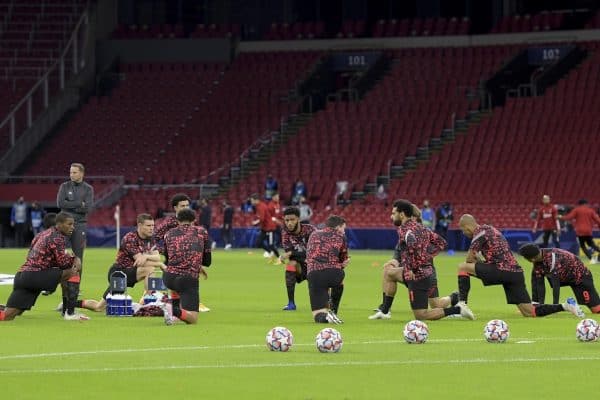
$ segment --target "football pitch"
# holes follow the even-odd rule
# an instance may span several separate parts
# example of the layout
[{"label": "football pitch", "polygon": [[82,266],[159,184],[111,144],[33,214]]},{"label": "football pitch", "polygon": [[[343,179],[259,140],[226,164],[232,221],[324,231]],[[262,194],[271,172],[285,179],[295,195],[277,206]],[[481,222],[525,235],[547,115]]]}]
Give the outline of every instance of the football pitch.
[{"label": "football pitch", "polygon": [[[283,279],[283,267],[266,264],[261,251],[238,250],[229,252],[215,250],[207,281],[201,281],[201,299],[212,311],[200,315],[198,325],[164,325],[162,318],[107,317],[103,314],[86,312],[93,319],[85,322],[63,321],[54,309],[60,300],[60,291],[48,297],[41,296],[33,310],[11,322],[0,323],[0,385],[3,399],[152,399],[163,398],[200,399],[401,399],[405,398],[476,399],[568,399],[598,393],[598,366],[600,362],[600,343],[580,343],[575,338],[576,317],[565,312],[534,320],[521,317],[515,306],[507,305],[501,287],[483,287],[480,281],[473,279],[469,303],[478,320],[446,319],[428,322],[430,333],[428,343],[410,346],[403,339],[402,330],[405,323],[412,319],[406,289],[400,285],[392,310],[392,319],[371,321],[366,318],[381,301],[381,265],[393,252],[351,251],[352,260],[346,271],[345,289],[339,313],[345,324],[334,327],[341,332],[344,342],[341,353],[324,355],[316,350],[314,337],[325,326],[313,322],[309,306],[306,282],[296,287],[297,312],[281,311],[287,301]],[[82,289],[83,298],[99,298],[106,287],[106,272],[114,260],[115,249],[86,249]],[[456,289],[456,265],[465,258],[463,253],[452,256],[437,256],[436,262],[441,296]],[[269,352],[265,345],[265,334],[273,326],[285,326],[294,333],[294,345],[288,353]],[[483,326],[489,319],[503,319],[510,326],[510,338],[505,344],[489,344],[482,337]],[[23,250],[0,250],[0,273],[13,274],[22,263],[27,252]],[[5,303],[12,286],[0,286],[0,303]],[[596,283],[600,282],[600,266],[591,266]],[[136,287],[130,291],[135,301],[141,297],[142,288]],[[530,264],[520,259],[529,282]],[[561,301],[572,294],[570,288],[562,288]],[[586,316],[596,319],[585,307]],[[548,288],[546,299],[552,298]]]}]

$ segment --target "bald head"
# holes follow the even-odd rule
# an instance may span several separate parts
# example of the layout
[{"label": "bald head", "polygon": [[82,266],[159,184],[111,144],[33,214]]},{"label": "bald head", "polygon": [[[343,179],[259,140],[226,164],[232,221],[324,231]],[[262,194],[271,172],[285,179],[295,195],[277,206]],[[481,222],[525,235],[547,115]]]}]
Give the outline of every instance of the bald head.
[{"label": "bald head", "polygon": [[465,236],[472,238],[475,230],[478,226],[476,219],[471,215],[469,214],[463,214],[460,218],[459,222],[459,226]]},{"label": "bald head", "polygon": [[550,202],[550,196],[548,195],[543,195],[543,199],[542,197],[543,204],[549,204]]}]

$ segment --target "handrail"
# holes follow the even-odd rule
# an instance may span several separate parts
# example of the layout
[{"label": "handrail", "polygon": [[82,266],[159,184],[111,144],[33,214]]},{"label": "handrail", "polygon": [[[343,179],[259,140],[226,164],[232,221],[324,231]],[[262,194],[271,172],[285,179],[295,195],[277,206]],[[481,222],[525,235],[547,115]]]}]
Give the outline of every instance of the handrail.
[{"label": "handrail", "polygon": [[[16,113],[33,95],[35,91],[43,85],[46,85],[46,81],[49,77],[57,68],[61,67],[64,69],[64,60],[71,49],[71,46],[73,46],[75,58],[77,55],[77,50],[75,49],[77,38],[75,36],[79,34],[81,26],[88,20],[88,8],[86,8],[80,17],[72,33],[70,38],[62,51],[61,55],[47,71],[19,102],[12,109],[8,114],[5,119],[0,122],[0,129],[7,125],[12,120],[13,120]],[[14,122],[11,122],[11,145],[14,145]],[[60,75],[61,80],[60,85],[62,90],[64,87],[64,71]],[[74,73],[78,74],[78,63],[74,61]]]}]

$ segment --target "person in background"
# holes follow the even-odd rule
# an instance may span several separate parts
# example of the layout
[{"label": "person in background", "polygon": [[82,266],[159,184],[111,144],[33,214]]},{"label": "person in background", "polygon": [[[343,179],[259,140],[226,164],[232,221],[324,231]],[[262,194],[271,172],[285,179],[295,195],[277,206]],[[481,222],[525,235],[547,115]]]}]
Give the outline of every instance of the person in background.
[{"label": "person in background", "polygon": [[299,179],[297,179],[294,184],[292,188],[292,204],[294,205],[298,205],[301,197],[307,198],[307,190],[305,185],[303,181]]},{"label": "person in background", "polygon": [[303,224],[310,224],[310,220],[313,214],[312,208],[304,201],[306,201],[305,197],[300,197],[299,204],[298,202],[298,207],[300,214],[300,223]]},{"label": "person in background", "polygon": [[[592,233],[594,223],[600,227],[600,218],[596,212],[590,207],[586,199],[582,199],[578,201],[578,206],[565,215],[558,218],[568,221],[573,221],[575,232],[582,250],[591,262],[591,264],[598,264],[598,256],[600,253],[600,248],[594,243]],[[596,255],[593,255],[593,251],[596,251]],[[588,245],[590,249],[587,248]]]},{"label": "person in background", "polygon": [[265,250],[265,254],[269,263],[281,264],[279,257],[279,253],[277,248],[274,244],[274,233],[277,228],[277,224],[273,220],[270,209],[267,203],[261,200],[258,194],[255,193],[250,196],[253,205],[256,211],[256,218],[252,221],[252,225],[259,227],[260,231],[259,235],[256,240],[255,247],[261,247]]},{"label": "person in background", "polygon": [[542,204],[537,211],[537,216],[532,231],[535,235],[539,226],[541,226],[543,233],[543,242],[542,247],[547,249],[550,236],[552,236],[555,247],[560,247],[559,238],[560,228],[560,224],[557,211],[556,206],[550,203],[550,198],[548,195],[544,195],[542,199]]},{"label": "person in background", "polygon": [[388,205],[388,200],[387,202],[388,196],[388,195],[383,184],[380,184],[378,187],[377,191],[375,196],[383,205],[387,207]]},{"label": "person in background", "polygon": [[93,207],[94,197],[94,188],[84,180],[85,169],[82,163],[72,163],[69,170],[70,180],[61,184],[57,196],[57,205],[62,212],[66,212],[72,215],[75,221],[75,229],[70,238],[71,246],[73,253],[83,262],[83,256],[87,241],[86,239],[87,217]]},{"label": "person in background", "polygon": [[[205,228],[208,233],[210,238],[210,231],[212,219],[212,209],[207,199],[203,197],[200,199],[199,208],[199,225]],[[211,240],[211,248],[215,248],[217,243]]]},{"label": "person in background", "polygon": [[11,211],[11,215],[10,220],[11,225],[14,229],[15,235],[15,247],[25,247],[25,238],[27,231],[27,218],[28,220],[27,211],[28,208],[23,196],[20,196],[17,201],[13,205]]},{"label": "person in background", "polygon": [[266,180],[265,185],[265,199],[267,200],[271,200],[272,196],[278,191],[278,183],[276,179],[270,174],[269,174]]},{"label": "person in background", "polygon": [[224,200],[222,204],[223,206],[223,224],[221,230],[221,235],[223,239],[224,243],[224,249],[229,251],[232,247],[233,239],[233,224],[234,208],[230,205],[228,200]]},{"label": "person in background", "polygon": [[44,209],[35,201],[34,201],[31,206],[29,213],[29,218],[32,232],[34,236],[36,235],[44,229],[43,224],[43,220],[45,213]]},{"label": "person in background", "polygon": [[435,210],[430,207],[430,205],[429,200],[425,199],[423,202],[423,205],[421,211],[421,215],[422,225],[431,230],[435,230]]},{"label": "person in background", "polygon": [[448,238],[448,229],[454,218],[451,204],[449,202],[445,202],[436,210],[436,217],[435,232],[443,238],[448,244],[448,254],[454,254],[454,250],[450,246],[450,242]]}]

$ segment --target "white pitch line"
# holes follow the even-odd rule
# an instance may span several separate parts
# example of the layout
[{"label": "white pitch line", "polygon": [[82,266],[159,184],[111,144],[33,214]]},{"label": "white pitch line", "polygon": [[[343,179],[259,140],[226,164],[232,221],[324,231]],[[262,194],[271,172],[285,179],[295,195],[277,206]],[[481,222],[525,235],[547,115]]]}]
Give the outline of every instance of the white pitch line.
[{"label": "white pitch line", "polygon": [[[130,348],[103,350],[95,350],[66,352],[40,353],[6,355],[0,356],[0,360],[45,358],[78,356],[112,354],[127,353],[162,352],[187,351],[218,350],[260,348],[266,346],[263,344],[240,344],[238,345],[191,346],[173,347],[139,348]],[[405,340],[381,340],[377,341],[345,342],[345,346],[362,345],[375,345],[398,344],[404,344]],[[456,339],[433,339],[428,341],[428,343],[457,343],[480,342],[484,339],[466,338],[458,338]],[[550,341],[573,341],[569,338],[543,338],[512,338],[511,342],[521,340]],[[294,347],[316,346],[314,343],[294,343]]]},{"label": "white pitch line", "polygon": [[19,374],[47,374],[101,372],[136,372],[158,371],[162,372],[173,370],[216,369],[251,369],[285,367],[310,367],[333,366],[378,366],[401,365],[433,365],[456,364],[523,363],[556,362],[574,361],[578,362],[585,361],[596,361],[600,360],[600,355],[596,356],[576,357],[519,358],[497,359],[484,359],[480,358],[470,359],[436,360],[395,360],[373,361],[334,361],[314,362],[284,363],[259,363],[237,364],[215,364],[155,366],[139,367],[115,367],[93,368],[52,369],[0,370],[0,375]]}]

